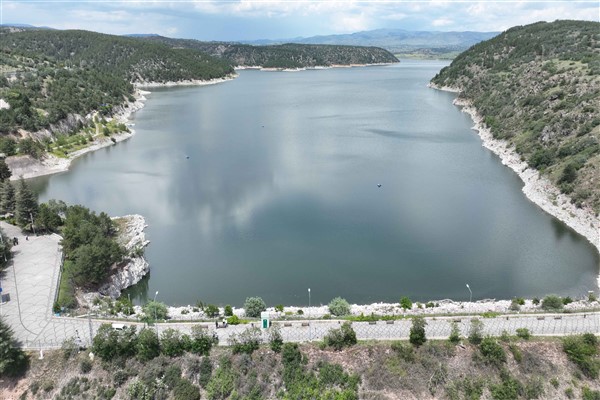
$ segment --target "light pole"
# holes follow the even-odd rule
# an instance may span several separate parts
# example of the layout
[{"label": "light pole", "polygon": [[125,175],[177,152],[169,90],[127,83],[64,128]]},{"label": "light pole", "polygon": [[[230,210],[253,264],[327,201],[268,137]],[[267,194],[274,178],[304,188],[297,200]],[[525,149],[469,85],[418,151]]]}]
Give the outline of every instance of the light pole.
[{"label": "light pole", "polygon": [[311,290],[312,289],[308,288],[309,306],[309,341],[312,341],[312,333],[311,316]]},{"label": "light pole", "polygon": [[468,283],[467,282],[466,286],[468,289],[470,293],[470,298],[469,302],[472,302],[472,292],[470,287]]}]

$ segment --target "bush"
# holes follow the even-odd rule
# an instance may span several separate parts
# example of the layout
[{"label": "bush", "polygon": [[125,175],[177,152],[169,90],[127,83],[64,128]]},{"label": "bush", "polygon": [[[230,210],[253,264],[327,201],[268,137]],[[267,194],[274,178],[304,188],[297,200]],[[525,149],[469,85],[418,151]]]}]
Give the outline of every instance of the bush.
[{"label": "bush", "polygon": [[596,337],[592,334],[586,334],[582,335],[565,337],[563,340],[563,349],[570,361],[576,364],[585,375],[590,378],[595,379],[597,378],[600,370],[600,360],[597,359],[598,351],[597,345],[598,346]]},{"label": "bush", "polygon": [[591,390],[590,388],[586,386],[582,390],[582,400],[600,400],[600,391]]},{"label": "bush", "polygon": [[523,391],[523,385],[517,380],[509,375],[509,373],[505,371],[501,371],[501,383],[495,384],[490,385],[490,390],[493,399],[498,400],[513,400],[519,398]]},{"label": "bush", "polygon": [[532,300],[533,305],[539,305],[540,301],[537,297],[534,297]]},{"label": "bush", "polygon": [[400,299],[400,305],[404,310],[408,310],[412,309],[412,301],[407,297],[405,296]]},{"label": "bush", "polygon": [[233,310],[231,305],[226,305],[224,309],[224,315],[227,317],[233,316]]},{"label": "bush", "polygon": [[80,371],[82,374],[86,374],[90,372],[92,369],[93,365],[90,359],[86,357],[87,358],[83,358],[80,362]]},{"label": "bush", "polygon": [[567,296],[562,299],[563,305],[567,305],[573,302],[573,299],[571,297]]},{"label": "bush", "polygon": [[241,323],[241,321],[237,315],[233,315],[227,318],[227,324],[230,325],[237,325]]},{"label": "bush", "polygon": [[392,343],[391,347],[394,352],[402,359],[407,362],[413,362],[415,358],[414,350],[412,346],[403,343],[398,341]]},{"label": "bush", "polygon": [[160,340],[161,353],[167,356],[172,357],[176,357],[181,355],[191,346],[190,338],[186,335],[174,329],[170,328],[162,332]]},{"label": "bush", "polygon": [[513,299],[511,302],[509,309],[512,311],[519,311],[520,309],[520,305],[517,300],[518,299]]},{"label": "bush", "polygon": [[174,399],[177,400],[200,400],[201,398],[200,392],[198,387],[192,384],[189,380],[185,379],[180,379],[175,386],[173,391]]},{"label": "bush", "polygon": [[518,297],[513,300],[516,301],[516,303],[522,306],[523,305],[525,305],[525,299],[522,297]]},{"label": "bush", "polygon": [[471,344],[477,345],[481,343],[483,339],[483,323],[478,319],[473,318],[475,319],[471,319],[468,339]]},{"label": "bush", "polygon": [[331,329],[328,333],[324,338],[324,342],[326,346],[335,348],[334,350],[338,351],[345,347],[349,347],[356,344],[357,342],[356,334],[352,327],[350,322],[346,322],[338,329]]},{"label": "bush", "polygon": [[138,336],[137,347],[137,354],[138,358],[142,361],[147,361],[152,359],[156,357],[160,354],[160,344],[158,336],[154,330],[145,328],[141,330]]},{"label": "bush", "polygon": [[215,305],[211,304],[209,304],[204,307],[204,312],[207,317],[211,318],[218,317],[220,313],[220,312],[219,308]]},{"label": "bush", "polygon": [[212,364],[209,358],[207,357],[203,357],[200,363],[199,378],[198,377],[199,383],[204,389],[210,380],[212,375]]},{"label": "bush", "polygon": [[164,303],[154,301],[150,301],[143,306],[143,311],[145,315],[147,321],[163,320],[167,319],[168,312],[167,307]]},{"label": "bush", "polygon": [[233,391],[235,387],[235,374],[232,367],[231,361],[225,356],[220,359],[219,366],[211,380],[208,383],[206,387],[207,395],[210,400],[217,399],[227,399]]},{"label": "bush", "polygon": [[273,325],[269,330],[269,341],[270,347],[275,353],[279,353],[280,352],[283,345],[283,338],[281,332],[280,327],[276,325]]},{"label": "bush", "polygon": [[457,322],[452,322],[451,325],[451,332],[448,340],[452,343],[454,344],[458,344],[460,342],[461,338],[460,333],[460,329]]},{"label": "bush", "polygon": [[260,328],[254,327],[250,327],[246,329],[246,330],[239,334],[232,334],[229,339],[230,345],[232,346],[232,350],[234,354],[243,353],[247,354],[251,354],[258,349],[262,341]]},{"label": "bush", "polygon": [[112,328],[111,324],[102,324],[98,330],[93,340],[92,351],[102,359],[108,361],[118,358],[126,358],[135,356],[137,349],[137,337],[135,327],[128,327],[122,330],[118,331]]},{"label": "bush", "polygon": [[481,354],[486,362],[493,365],[498,366],[506,362],[506,354],[503,348],[493,337],[487,337],[483,339],[479,346]]},{"label": "bush", "polygon": [[191,352],[201,355],[209,355],[211,350],[213,346],[218,344],[218,336],[215,334],[209,334],[207,330],[198,325],[192,326],[191,335],[191,341],[190,348]]},{"label": "bush", "polygon": [[531,338],[531,334],[529,330],[526,328],[518,328],[517,327],[516,332],[517,337],[522,338],[520,339],[528,340]]},{"label": "bush", "polygon": [[341,316],[350,314],[350,306],[348,302],[344,299],[340,297],[335,297],[337,298],[332,299],[328,306],[331,314],[337,316]]},{"label": "bush", "polygon": [[250,297],[245,300],[244,307],[246,316],[253,318],[260,317],[261,312],[266,311],[266,305],[262,298],[258,297]]},{"label": "bush", "polygon": [[275,311],[281,313],[284,311],[284,305],[280,304],[279,304],[275,306]]},{"label": "bush", "polygon": [[588,295],[588,301],[591,302],[596,302],[598,299],[594,292],[589,291],[591,292]]},{"label": "bush", "polygon": [[427,324],[424,318],[419,316],[412,319],[412,325],[410,329],[409,336],[409,342],[415,346],[421,346],[426,342],[426,338],[425,327]]},{"label": "bush", "polygon": [[550,295],[545,297],[542,301],[542,306],[541,304],[542,309],[547,310],[561,310],[563,307],[563,302],[561,298],[557,296],[553,295]]}]

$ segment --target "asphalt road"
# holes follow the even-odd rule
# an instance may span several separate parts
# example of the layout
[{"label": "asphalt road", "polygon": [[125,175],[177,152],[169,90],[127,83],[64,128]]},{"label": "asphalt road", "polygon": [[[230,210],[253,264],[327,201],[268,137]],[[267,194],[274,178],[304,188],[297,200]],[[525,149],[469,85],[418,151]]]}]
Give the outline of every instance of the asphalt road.
[{"label": "asphalt road", "polygon": [[[11,296],[9,301],[1,305],[0,314],[13,329],[16,337],[26,349],[44,349],[60,347],[65,339],[74,338],[88,344],[94,333],[104,321],[94,319],[57,317],[52,314],[52,307],[57,289],[62,255],[58,235],[31,236],[27,238],[15,227],[0,221],[0,225],[9,238],[18,237],[19,244],[13,247],[14,258],[1,278],[2,294]],[[600,313],[595,313],[520,315],[499,316],[494,318],[481,318],[486,335],[499,336],[505,331],[513,335],[517,328],[528,328],[533,335],[558,336],[591,332],[600,334]],[[397,321],[354,322],[353,326],[359,340],[383,340],[408,339],[411,320],[395,320]],[[298,342],[321,340],[330,329],[339,327],[343,321],[331,320],[306,321],[274,322],[280,326],[284,340]],[[444,339],[449,336],[452,322],[457,321],[464,337],[468,334],[471,317],[427,317],[426,337]],[[199,323],[209,331],[218,333],[220,344],[228,344],[231,336],[236,335],[247,329],[248,324],[216,329],[214,323]],[[160,333],[166,329],[173,328],[189,333],[195,323],[183,322],[158,323],[154,328]],[[128,323],[141,329],[144,325],[140,323]],[[263,330],[263,337],[267,339],[267,332]]]}]

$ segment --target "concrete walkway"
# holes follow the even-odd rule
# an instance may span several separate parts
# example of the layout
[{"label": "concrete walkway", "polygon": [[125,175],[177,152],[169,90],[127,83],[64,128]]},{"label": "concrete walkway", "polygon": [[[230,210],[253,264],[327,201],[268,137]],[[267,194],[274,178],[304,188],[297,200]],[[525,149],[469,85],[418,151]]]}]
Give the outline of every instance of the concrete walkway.
[{"label": "concrete walkway", "polygon": [[[89,344],[100,324],[111,321],[80,318],[54,317],[51,310],[58,285],[61,261],[60,235],[31,236],[27,240],[17,227],[0,222],[0,226],[9,238],[18,237],[19,244],[13,247],[13,259],[5,273],[0,277],[3,294],[10,294],[10,301],[1,305],[0,315],[13,328],[15,335],[25,349],[43,349],[60,347],[67,338],[78,338],[82,343]],[[498,336],[504,331],[514,335],[517,328],[528,328],[533,335],[543,335],[558,336],[590,332],[600,334],[600,313],[576,313],[570,314],[508,315],[480,319],[484,324],[484,334]],[[277,321],[285,341],[300,342],[322,340],[330,329],[339,327],[343,321],[329,320],[305,321]],[[408,338],[411,321],[407,319],[394,321],[354,322],[353,327],[360,340],[388,340]],[[444,339],[449,336],[452,322],[457,322],[464,337],[468,334],[471,317],[427,317],[426,337]],[[237,335],[250,326],[246,325],[230,326],[223,329],[215,329],[214,322],[202,323],[171,322],[158,324],[155,328],[160,333],[169,328],[177,329],[189,334],[193,325],[201,324],[210,332],[214,332],[219,336],[220,344],[226,345],[232,335]],[[145,324],[127,321],[126,325],[136,325],[140,330]],[[267,338],[265,331],[262,337]]]}]

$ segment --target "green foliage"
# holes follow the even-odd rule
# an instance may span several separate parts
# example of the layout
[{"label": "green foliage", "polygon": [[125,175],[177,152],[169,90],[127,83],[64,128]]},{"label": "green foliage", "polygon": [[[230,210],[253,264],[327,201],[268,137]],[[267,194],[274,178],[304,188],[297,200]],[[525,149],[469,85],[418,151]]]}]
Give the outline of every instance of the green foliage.
[{"label": "green foliage", "polygon": [[67,260],[71,262],[70,274],[75,284],[85,287],[93,287],[101,283],[108,275],[111,266],[122,258],[123,250],[117,243],[115,239],[115,227],[109,216],[104,213],[97,214],[82,206],[71,206],[66,209],[66,216],[62,233],[63,238],[61,242]]},{"label": "green foliage", "polygon": [[175,400],[201,400],[200,390],[187,379],[180,379],[175,386],[173,391],[173,395]]},{"label": "green foliage", "polygon": [[149,301],[142,308],[144,313],[148,321],[164,320],[167,319],[168,313],[167,306],[163,303],[156,301]]},{"label": "green foliage", "polygon": [[562,297],[562,301],[564,305],[567,305],[573,302],[572,298],[568,296],[563,298]]},{"label": "green foliage", "polygon": [[503,348],[494,338],[490,337],[486,337],[480,342],[479,348],[484,360],[488,363],[497,366],[499,366],[506,363],[506,354]]},{"label": "green foliage", "polygon": [[18,225],[22,227],[28,227],[36,217],[38,213],[38,205],[37,198],[23,178],[22,177],[19,181],[16,194],[16,217]]},{"label": "green foliage", "polygon": [[249,297],[245,299],[244,307],[246,316],[253,318],[260,317],[261,312],[266,311],[266,305],[262,298],[258,297]]},{"label": "green foliage", "polygon": [[461,340],[460,329],[457,322],[453,321],[451,324],[451,332],[448,339],[450,343],[454,344],[458,344]]},{"label": "green foliage", "polygon": [[271,350],[272,350],[276,353],[280,352],[283,345],[283,336],[282,336],[280,327],[277,325],[275,325],[270,328],[269,329],[269,343]]},{"label": "green foliage", "polygon": [[232,367],[231,361],[224,355],[219,362],[219,366],[216,370],[213,376],[206,386],[207,395],[210,400],[219,400],[228,398],[233,391],[235,386],[235,374]]},{"label": "green foliage", "polygon": [[0,160],[0,182],[3,182],[9,179],[12,175],[12,173],[5,161],[3,157]]},{"label": "green foliage", "polygon": [[58,213],[52,210],[50,206],[45,203],[39,204],[39,211],[37,216],[35,219],[35,224],[39,230],[52,232],[57,231],[58,227],[62,225],[62,220]]},{"label": "green foliage", "polygon": [[80,371],[82,374],[86,374],[90,372],[92,369],[93,365],[90,359],[88,358],[82,358],[80,362]]},{"label": "green foliage", "polygon": [[592,334],[585,334],[583,335],[565,337],[563,340],[563,350],[568,356],[569,360],[576,364],[584,375],[595,380],[597,378],[600,370],[600,361],[598,358],[598,339]]},{"label": "green foliage", "polygon": [[357,342],[356,334],[352,327],[350,322],[344,322],[339,329],[332,329],[326,334],[324,338],[324,342],[326,346],[331,347],[338,351],[346,347],[354,346]]},{"label": "green foliage", "polygon": [[183,334],[182,335],[180,331],[170,328],[163,331],[160,338],[160,343],[161,353],[167,356],[172,357],[176,357],[181,355],[190,348],[191,344],[189,336]]},{"label": "green foliage", "polygon": [[226,305],[224,309],[224,314],[226,317],[230,317],[234,315],[233,312],[232,306],[230,305]]},{"label": "green foliage", "polygon": [[12,258],[12,254],[11,250],[12,246],[10,238],[9,239],[0,228],[0,234],[2,239],[0,243],[0,273],[5,270],[8,264]]},{"label": "green foliage", "polygon": [[478,319],[471,319],[470,324],[468,339],[471,344],[477,345],[481,343],[483,339],[483,330],[484,324]]},{"label": "green foliage", "polygon": [[285,305],[279,304],[275,306],[275,311],[278,312],[282,313],[284,310],[284,306]]},{"label": "green foliage", "polygon": [[547,310],[554,310],[554,311],[562,309],[564,304],[561,298],[557,296],[553,295],[547,295],[542,301],[542,306],[541,304],[542,309]]},{"label": "green foliage", "polygon": [[344,299],[340,297],[336,297],[331,300],[328,306],[329,312],[333,315],[337,316],[341,316],[350,314],[350,306],[348,302]]},{"label": "green foliage", "polygon": [[227,321],[228,325],[237,325],[241,323],[241,322],[240,318],[236,315],[233,315],[229,317],[228,316]]},{"label": "green foliage", "polygon": [[198,325],[192,326],[191,339],[191,351],[196,354],[201,355],[209,355],[212,347],[218,344],[218,336],[214,334],[212,335],[208,333],[208,330]]},{"label": "green foliage", "polygon": [[518,328],[517,327],[516,332],[517,337],[522,338],[520,339],[528,340],[531,338],[531,334],[529,330],[526,328]]},{"label": "green foliage", "polygon": [[151,329],[144,328],[139,333],[136,348],[137,356],[140,360],[145,361],[151,360],[156,357],[160,354],[160,342],[155,330]]},{"label": "green foliage", "polygon": [[110,324],[102,324],[98,330],[93,340],[92,351],[98,356],[104,360],[109,361],[119,358],[123,359],[135,356],[137,351],[137,341],[136,330],[134,326],[126,328],[122,330],[114,330]]},{"label": "green foliage", "polygon": [[413,347],[404,343],[399,341],[396,341],[391,344],[391,349],[403,360],[407,362],[413,362],[415,358],[415,352]]},{"label": "green foliage", "polygon": [[15,189],[12,183],[8,180],[0,183],[0,211],[3,213],[9,213],[14,214],[16,209],[16,195]]},{"label": "green foliage", "polygon": [[598,300],[598,299],[595,293],[591,292],[588,295],[588,301],[590,302],[594,302]]},{"label": "green foliage", "polygon": [[219,308],[215,305],[211,304],[207,304],[204,308],[204,313],[210,318],[218,317],[220,313],[220,312]]},{"label": "green foliage", "polygon": [[116,301],[115,306],[115,312],[118,313],[123,313],[123,314],[128,316],[134,314],[134,311],[133,304],[129,298],[125,297],[121,297]]},{"label": "green foliage", "polygon": [[408,310],[412,309],[412,301],[407,297],[405,296],[400,299],[400,305],[404,310]]},{"label": "green foliage", "polygon": [[26,372],[29,364],[29,360],[27,356],[19,346],[14,337],[14,333],[8,324],[0,317],[0,377],[5,376],[20,376]]},{"label": "green foliage", "polygon": [[585,386],[582,390],[582,400],[600,400],[600,391],[591,390],[589,387]]},{"label": "green foliage", "polygon": [[483,394],[483,391],[485,387],[485,383],[480,379],[473,378],[469,377],[464,378],[453,382],[446,387],[446,391],[448,396],[451,400],[457,400],[461,399],[470,400],[479,400]]},{"label": "green foliage", "polygon": [[424,344],[427,340],[426,336],[425,327],[427,323],[423,317],[418,316],[412,318],[412,325],[409,332],[409,342],[415,346],[420,346]]},{"label": "green foliage", "polygon": [[493,399],[496,400],[513,400],[518,398],[522,395],[523,391],[523,385],[518,380],[513,377],[506,371],[501,371],[501,382],[498,384],[491,384],[489,388]]},{"label": "green foliage", "polygon": [[203,357],[200,362],[199,374],[199,378],[198,379],[201,386],[205,388],[211,378],[213,369],[212,364],[209,358],[207,357]]},{"label": "green foliage", "polygon": [[252,354],[256,350],[257,350],[262,342],[261,332],[259,328],[255,327],[249,327],[239,334],[234,334],[230,335],[229,340],[232,350],[234,354],[241,353]]},{"label": "green foliage", "polygon": [[523,359],[523,355],[519,347],[515,344],[509,344],[509,349],[511,352],[515,361],[518,363],[521,363]]},{"label": "green foliage", "polygon": [[550,381],[551,385],[555,388],[558,388],[559,384],[559,380],[555,377],[553,378],[551,378]]}]

